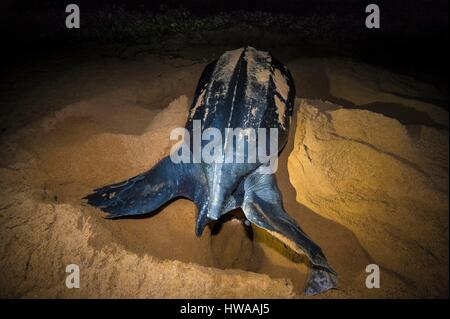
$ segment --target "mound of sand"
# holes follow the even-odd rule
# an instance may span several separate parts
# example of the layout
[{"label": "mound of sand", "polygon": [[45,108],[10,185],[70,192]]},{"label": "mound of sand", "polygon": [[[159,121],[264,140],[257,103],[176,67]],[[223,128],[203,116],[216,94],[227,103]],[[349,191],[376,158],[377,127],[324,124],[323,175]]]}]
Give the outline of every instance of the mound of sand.
[{"label": "mound of sand", "polygon": [[[24,192],[14,194],[15,207],[9,206],[8,213],[2,215],[8,222],[2,224],[2,270],[0,280],[2,297],[89,297],[188,298],[251,297],[258,296],[263,298],[292,296],[292,286],[283,279],[272,279],[265,275],[235,270],[221,270],[178,261],[161,260],[148,255],[140,255],[127,251],[123,246],[115,244],[114,234],[103,228],[93,221],[83,209],[65,204],[44,204],[31,200],[28,194]],[[84,289],[66,289],[64,268],[70,264],[77,264],[80,268],[80,284]],[[94,248],[89,239],[99,235],[103,236],[102,240],[109,243],[100,249]],[[6,177],[10,172],[1,171],[2,179]]]},{"label": "mound of sand", "polygon": [[[21,152],[15,143],[9,147],[20,153],[26,164],[18,162],[0,170],[2,212],[1,235],[1,267],[0,284],[2,297],[161,297],[217,298],[222,297],[295,297],[292,283],[283,279],[273,279],[266,275],[238,270],[252,268],[258,261],[258,254],[244,232],[244,227],[236,220],[222,225],[221,236],[213,235],[208,228],[201,239],[194,236],[196,208],[193,204],[185,200],[176,201],[161,213],[148,219],[115,221],[103,220],[97,210],[81,205],[80,198],[94,187],[129,177],[152,167],[160,157],[166,155],[170,146],[167,136],[172,128],[183,126],[187,115],[188,99],[182,95],[154,117],[148,116],[147,111],[124,107],[108,115],[103,108],[92,101],[68,106],[21,134]],[[80,268],[82,289],[67,289],[65,285],[65,266],[76,263]],[[143,114],[151,121],[142,127],[142,134],[105,133],[108,127],[121,128],[127,132]],[[126,120],[132,110],[135,117],[127,124],[117,122],[118,116]]]},{"label": "mound of sand", "polygon": [[348,110],[334,104],[302,99],[298,113],[294,149],[289,158],[290,179],[297,192],[297,200],[318,213],[351,229],[383,273],[392,275],[420,296],[446,296],[448,288],[448,132],[424,126],[407,127],[394,119],[365,110]]},{"label": "mound of sand", "polygon": [[[14,103],[19,110],[1,122],[12,122],[7,136],[1,136],[0,201],[0,297],[266,297],[291,298],[300,296],[309,269],[303,257],[295,255],[267,234],[245,228],[240,219],[232,216],[206,228],[202,238],[194,236],[196,205],[184,199],[176,200],[150,215],[139,218],[104,220],[99,210],[81,204],[80,199],[94,188],[131,177],[151,168],[159,159],[168,154],[171,144],[168,138],[172,128],[184,126],[191,96],[204,65],[181,59],[168,61],[146,55],[141,60],[120,62],[103,60],[64,74],[69,81],[50,81],[39,86],[40,95],[35,91]],[[339,275],[339,290],[328,292],[317,297],[427,297],[448,295],[448,114],[435,105],[441,97],[433,87],[348,61],[305,59],[289,63],[300,96],[307,99],[296,99],[300,109],[292,122],[289,143],[282,152],[276,177],[286,210],[321,248]],[[382,272],[381,289],[367,289],[365,266],[371,263],[379,264]],[[65,266],[72,263],[80,265],[81,289],[66,289]],[[39,118],[37,110],[46,112]]]}]

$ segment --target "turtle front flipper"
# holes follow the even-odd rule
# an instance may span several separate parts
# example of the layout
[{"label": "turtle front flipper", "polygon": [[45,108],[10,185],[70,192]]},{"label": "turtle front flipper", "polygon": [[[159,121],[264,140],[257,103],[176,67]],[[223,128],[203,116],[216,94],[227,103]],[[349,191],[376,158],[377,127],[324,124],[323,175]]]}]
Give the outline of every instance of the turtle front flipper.
[{"label": "turtle front flipper", "polygon": [[288,246],[289,248],[298,253],[305,253],[312,265],[312,269],[306,284],[305,293],[310,295],[320,293],[336,287],[337,285],[337,276],[335,272],[328,263],[320,247],[309,238],[298,225],[284,210],[280,194],[273,174],[262,174],[257,171],[246,178],[244,182],[244,194],[241,206],[247,219],[256,226],[265,230]]}]

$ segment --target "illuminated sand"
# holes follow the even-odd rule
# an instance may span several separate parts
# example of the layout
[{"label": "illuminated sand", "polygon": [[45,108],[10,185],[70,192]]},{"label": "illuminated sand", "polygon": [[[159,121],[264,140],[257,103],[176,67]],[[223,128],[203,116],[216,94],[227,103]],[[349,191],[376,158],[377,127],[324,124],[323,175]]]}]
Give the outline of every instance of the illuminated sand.
[{"label": "illuminated sand", "polygon": [[[49,113],[2,140],[0,254],[0,296],[28,297],[268,297],[299,298],[308,269],[303,258],[290,252],[268,235],[255,230],[251,239],[238,219],[225,220],[215,228],[207,228],[201,239],[194,236],[195,205],[182,199],[173,202],[152,215],[136,219],[106,220],[101,218],[99,211],[81,204],[79,199],[93,188],[129,177],[148,169],[170,150],[169,133],[172,128],[183,126],[194,87],[204,65],[178,60],[176,66],[164,64],[159,58],[149,57],[144,60],[120,65],[116,75],[93,87],[89,95]],[[448,114],[422,97],[437,98],[433,89],[404,77],[394,77],[379,70],[346,62],[330,60],[298,60],[287,62],[296,81],[300,109],[293,122],[290,141],[282,155],[277,176],[286,209],[321,247],[340,276],[340,289],[318,297],[428,297],[448,295],[448,128]],[[394,104],[428,115],[423,125],[410,125],[417,117],[400,112],[402,124],[395,119],[372,111]],[[382,269],[381,289],[368,290],[365,286],[365,265],[376,262]],[[81,269],[81,289],[65,288],[65,266],[71,263],[79,264]],[[99,77],[112,68],[98,66],[89,72]],[[340,110],[339,101],[351,108]],[[354,110],[358,105],[367,110]],[[323,103],[320,99],[336,103]]]},{"label": "illuminated sand", "polygon": [[422,126],[408,129],[396,120],[364,110],[339,109],[336,105],[302,100],[297,119],[297,131],[294,150],[289,157],[290,178],[297,191],[297,200],[321,215],[345,226],[353,232],[371,257],[384,271],[385,278],[392,275],[392,282],[406,290],[415,289],[428,296],[444,296],[448,287],[448,159],[448,132]]}]

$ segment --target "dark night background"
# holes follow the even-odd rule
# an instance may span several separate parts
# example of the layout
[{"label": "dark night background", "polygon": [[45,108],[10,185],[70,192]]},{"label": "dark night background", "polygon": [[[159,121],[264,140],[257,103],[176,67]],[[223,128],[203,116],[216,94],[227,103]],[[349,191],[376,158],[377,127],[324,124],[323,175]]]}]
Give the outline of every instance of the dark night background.
[{"label": "dark night background", "polygon": [[[79,0],[74,2],[80,6],[81,14],[81,30],[68,30],[64,28],[65,7],[71,1],[44,0],[46,1],[2,1],[1,8],[3,17],[1,23],[3,39],[3,53],[11,58],[29,54],[32,49],[35,53],[56,50],[62,46],[77,47],[90,45],[147,43],[157,38],[167,38],[185,35],[190,38],[201,29],[226,29],[245,19],[245,27],[261,28],[262,24],[267,30],[292,35],[288,44],[311,48],[307,54],[316,55],[343,55],[361,59],[374,64],[381,64],[407,73],[413,70],[420,75],[429,74],[440,75],[446,65],[448,50],[446,43],[448,36],[448,1],[401,1],[397,0],[391,1],[323,0],[319,1],[307,0],[222,0],[210,1],[206,0],[136,1],[93,1]],[[365,8],[371,2],[379,4],[381,12],[381,30],[365,29],[364,22],[366,17]],[[166,23],[169,27],[172,20],[181,21],[185,19],[187,11],[189,21],[178,29],[154,26]],[[307,26],[311,20],[319,26],[305,32],[302,26],[294,26],[290,21],[304,21]],[[150,16],[158,16],[157,22],[143,21]],[[203,25],[192,27],[195,21],[207,19]],[[269,13],[270,19],[265,15],[254,15],[255,12]],[[217,16],[226,18],[222,22],[212,19]],[[269,39],[268,47],[272,46]]]}]

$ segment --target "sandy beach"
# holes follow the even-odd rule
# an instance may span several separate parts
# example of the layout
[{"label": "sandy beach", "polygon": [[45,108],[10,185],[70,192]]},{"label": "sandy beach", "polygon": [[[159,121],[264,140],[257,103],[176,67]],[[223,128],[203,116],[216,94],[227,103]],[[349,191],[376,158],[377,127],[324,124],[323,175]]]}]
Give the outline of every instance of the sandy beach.
[{"label": "sandy beach", "polygon": [[[25,66],[18,82],[1,84],[6,93],[2,105],[8,112],[1,118],[0,179],[0,297],[203,298],[304,298],[303,290],[309,267],[304,257],[289,251],[273,238],[257,229],[247,230],[238,218],[226,218],[207,228],[201,237],[194,236],[196,205],[185,199],[175,200],[157,211],[144,217],[113,220],[104,219],[100,211],[82,203],[81,198],[97,187],[122,180],[148,170],[170,151],[169,133],[174,128],[184,126],[196,84],[205,65],[224,51],[224,47],[186,48],[172,58],[149,53],[138,54],[132,59],[101,57],[77,64],[61,59],[49,59],[49,65]],[[290,68],[297,88],[296,107],[291,126],[289,142],[281,154],[277,178],[285,209],[320,246],[339,275],[339,288],[312,298],[419,298],[448,297],[448,113],[442,106],[448,104],[448,98],[440,87],[356,61],[333,58],[297,58],[280,49],[278,57]],[[80,265],[81,289],[67,289],[65,267],[69,264]],[[369,290],[365,284],[368,264],[378,264],[381,270],[381,288]]]}]

